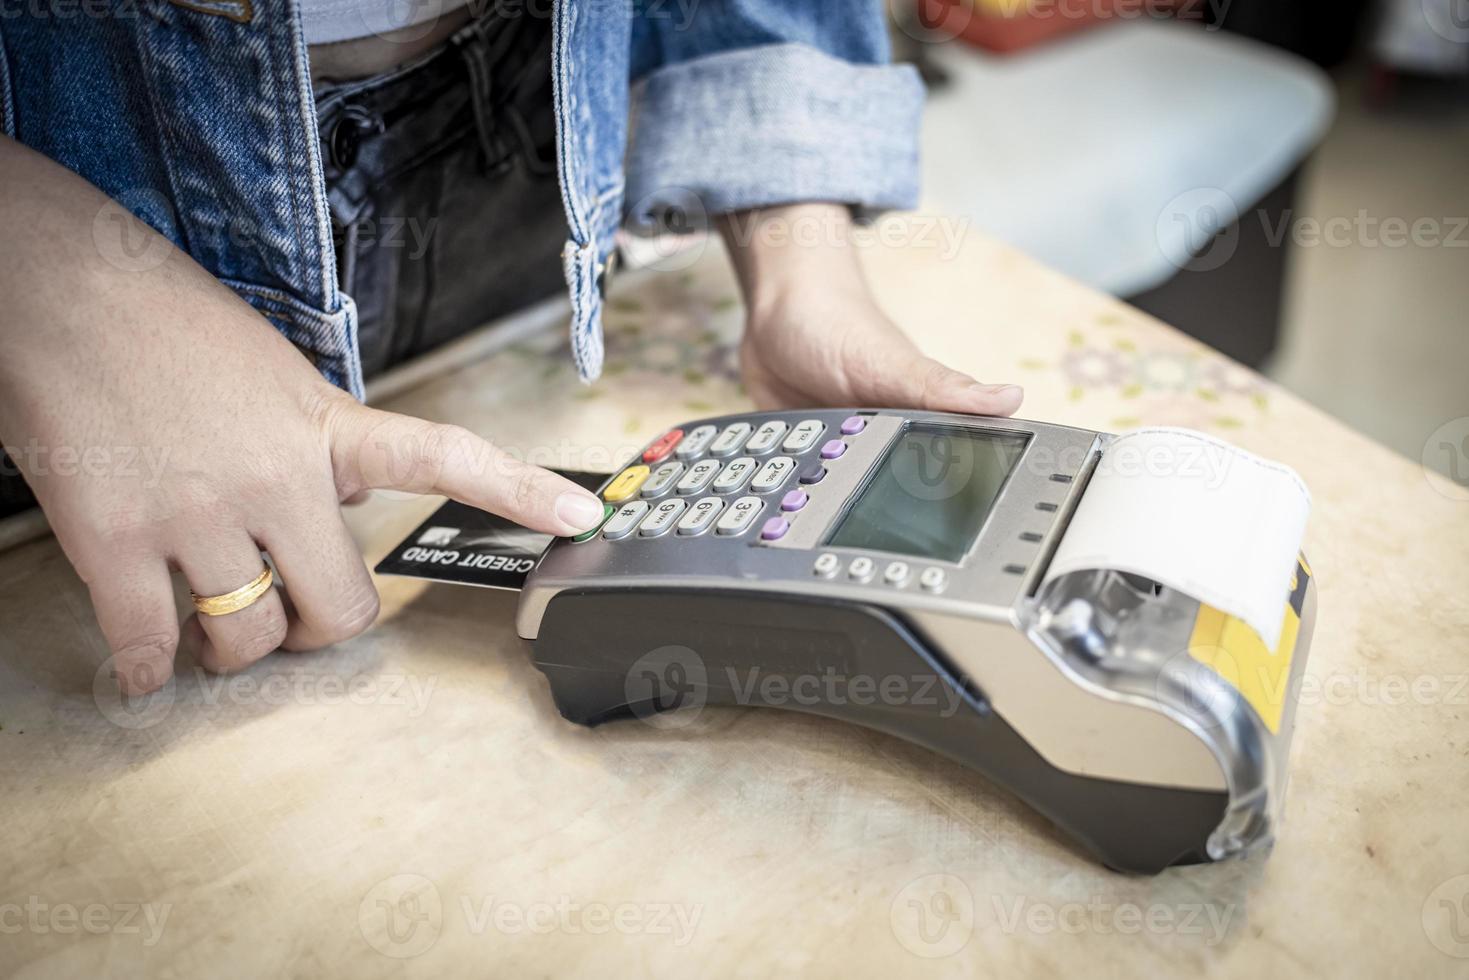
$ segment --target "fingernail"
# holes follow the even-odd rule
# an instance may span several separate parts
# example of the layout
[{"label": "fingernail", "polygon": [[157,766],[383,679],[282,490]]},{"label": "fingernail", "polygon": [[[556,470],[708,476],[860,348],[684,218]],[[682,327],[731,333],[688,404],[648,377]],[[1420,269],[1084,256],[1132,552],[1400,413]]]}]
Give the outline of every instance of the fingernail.
[{"label": "fingernail", "polygon": [[596,497],[581,493],[567,492],[558,497],[555,506],[556,516],[563,522],[579,531],[587,530],[597,525],[604,513],[603,506]]},{"label": "fingernail", "polygon": [[1023,397],[1023,390],[1020,386],[1012,384],[975,384],[970,387],[974,390],[985,395],[1000,396],[1012,393]]}]

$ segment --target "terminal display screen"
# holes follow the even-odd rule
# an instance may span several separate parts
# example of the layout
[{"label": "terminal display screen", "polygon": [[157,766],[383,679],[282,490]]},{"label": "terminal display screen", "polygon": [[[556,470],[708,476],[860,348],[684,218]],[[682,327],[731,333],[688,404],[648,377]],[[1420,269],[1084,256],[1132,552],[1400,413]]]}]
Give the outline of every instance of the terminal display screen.
[{"label": "terminal display screen", "polygon": [[957,563],[969,550],[994,505],[999,492],[1024,451],[1029,438],[1027,434],[934,425],[913,425],[901,433],[869,482],[827,541],[829,545],[879,551]]}]

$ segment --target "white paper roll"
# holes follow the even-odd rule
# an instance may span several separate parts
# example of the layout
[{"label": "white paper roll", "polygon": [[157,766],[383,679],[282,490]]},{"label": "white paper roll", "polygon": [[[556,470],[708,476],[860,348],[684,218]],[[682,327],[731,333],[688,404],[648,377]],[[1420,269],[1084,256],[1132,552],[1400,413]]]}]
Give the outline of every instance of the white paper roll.
[{"label": "white paper roll", "polygon": [[1289,589],[1310,508],[1310,494],[1300,477],[1287,466],[1263,459],[1205,434],[1179,428],[1147,428],[1124,433],[1107,446],[1047,572],[1046,582],[1070,572],[1106,568],[1140,575],[1182,592],[1246,622],[1273,651],[1280,636]]}]

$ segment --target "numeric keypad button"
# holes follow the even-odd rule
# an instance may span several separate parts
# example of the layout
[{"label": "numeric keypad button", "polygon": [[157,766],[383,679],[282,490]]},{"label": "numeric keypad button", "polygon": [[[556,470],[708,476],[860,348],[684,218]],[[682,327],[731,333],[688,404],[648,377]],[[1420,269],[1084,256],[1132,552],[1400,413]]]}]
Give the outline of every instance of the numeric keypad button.
[{"label": "numeric keypad button", "polygon": [[716,459],[705,459],[692,464],[677,485],[677,492],[681,495],[687,495],[702,492],[722,466]]},{"label": "numeric keypad button", "polygon": [[795,461],[789,456],[777,456],[767,461],[753,479],[749,488],[755,493],[768,493],[777,489],[782,485],[795,468]]},{"label": "numeric keypad button", "polygon": [[788,429],[787,423],[779,420],[768,420],[761,425],[745,445],[745,451],[752,455],[760,455],[774,450]]},{"label": "numeric keypad button", "polygon": [[782,452],[796,454],[802,453],[813,446],[825,431],[825,425],[818,419],[806,419],[798,423],[786,437],[781,446]]},{"label": "numeric keypad button", "polygon": [[741,534],[751,526],[763,508],[763,502],[759,497],[746,496],[737,499],[728,507],[718,521],[716,526],[718,535],[732,536]]},{"label": "numeric keypad button", "polygon": [[737,422],[729,425],[722,430],[709,448],[711,455],[722,458],[734,455],[743,448],[753,429],[752,425],[747,422]]},{"label": "numeric keypad button", "polygon": [[727,463],[719,474],[714,480],[712,490],[717,493],[725,494],[738,492],[746,485],[754,474],[757,465],[751,457],[740,457]]},{"label": "numeric keypad button", "polygon": [[724,507],[724,499],[717,497],[705,497],[693,503],[678,523],[677,528],[677,535],[688,537],[698,536],[708,530]]},{"label": "numeric keypad button", "polygon": [[603,537],[608,540],[617,540],[628,536],[634,529],[651,507],[647,502],[639,500],[623,504],[603,527]]},{"label": "numeric keypad button", "polygon": [[645,499],[656,499],[668,493],[684,470],[684,464],[676,461],[668,461],[654,468],[649,476],[644,482],[641,489],[641,497]]},{"label": "numeric keypad button", "polygon": [[702,455],[716,437],[718,430],[714,425],[701,425],[688,432],[679,444],[675,452],[676,458],[686,460]]},{"label": "numeric keypad button", "polygon": [[680,498],[674,497],[655,505],[639,526],[639,536],[644,537],[658,537],[673,528],[687,506],[687,502]]}]

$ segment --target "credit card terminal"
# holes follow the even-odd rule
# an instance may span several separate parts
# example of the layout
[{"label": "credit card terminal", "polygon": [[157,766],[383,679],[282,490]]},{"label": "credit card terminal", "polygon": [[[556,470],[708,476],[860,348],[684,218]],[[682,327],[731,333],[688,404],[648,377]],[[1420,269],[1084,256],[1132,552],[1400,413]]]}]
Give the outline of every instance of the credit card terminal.
[{"label": "credit card terminal", "polygon": [[1314,583],[1303,559],[1294,570],[1280,647],[1263,651],[1279,682],[1270,701],[1198,650],[1201,634],[1213,645],[1248,643],[1255,637],[1218,609],[1136,574],[1102,568],[1045,576],[1113,436],[1029,421],[906,411],[803,410],[718,417],[686,423],[663,434],[601,487],[607,515],[597,530],[550,545],[525,583],[516,621],[565,718],[584,725],[718,704],[782,707],[850,721],[926,746],[1006,786],[1112,869],[1139,873],[1235,855],[1270,841],[1280,816],[1297,695],[1314,618]]}]

